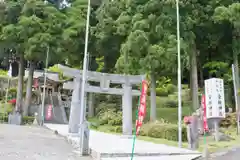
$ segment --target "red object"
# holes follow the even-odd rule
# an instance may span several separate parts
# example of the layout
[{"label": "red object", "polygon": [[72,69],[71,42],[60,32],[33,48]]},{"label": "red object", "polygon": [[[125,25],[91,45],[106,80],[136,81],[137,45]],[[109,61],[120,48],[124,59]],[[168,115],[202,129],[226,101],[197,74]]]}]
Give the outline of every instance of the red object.
[{"label": "red object", "polygon": [[209,131],[207,120],[206,107],[206,99],[204,93],[202,96],[201,102],[202,100],[201,104],[202,102],[203,114],[203,127],[205,132]]},{"label": "red object", "polygon": [[140,106],[138,108],[138,119],[136,121],[136,135],[138,135],[143,122],[143,120],[146,114],[146,103],[147,93],[148,85],[147,81],[143,80],[142,83],[142,87],[140,99]]},{"label": "red object", "polygon": [[39,86],[38,81],[38,79],[36,78],[34,78],[34,86],[33,84],[34,88],[37,88]]},{"label": "red object", "polygon": [[51,120],[52,118],[52,105],[49,105],[47,109],[46,118],[46,120]]},{"label": "red object", "polygon": [[12,104],[16,104],[16,99],[12,99],[12,100],[7,101]]},{"label": "red object", "polygon": [[190,124],[192,120],[192,117],[190,116],[185,116],[184,119],[184,123],[186,124]]}]

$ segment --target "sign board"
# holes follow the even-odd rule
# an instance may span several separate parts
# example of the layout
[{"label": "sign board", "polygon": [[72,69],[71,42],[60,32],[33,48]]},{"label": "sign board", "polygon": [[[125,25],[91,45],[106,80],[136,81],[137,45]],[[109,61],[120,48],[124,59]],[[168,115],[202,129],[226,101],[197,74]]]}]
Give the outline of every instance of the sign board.
[{"label": "sign board", "polygon": [[49,105],[47,109],[46,118],[46,120],[51,120],[52,118],[52,105]]},{"label": "sign board", "polygon": [[210,78],[212,79],[205,80],[205,86],[206,104],[206,117],[209,118],[225,118],[225,107],[224,90],[224,84],[222,79],[214,78]]},{"label": "sign board", "polygon": [[206,109],[206,98],[204,94],[202,96],[201,104],[202,102],[203,116],[203,128],[206,133],[209,129],[208,128],[207,116]]},{"label": "sign board", "polygon": [[136,122],[136,135],[138,135],[140,130],[141,125],[142,127],[143,120],[146,114],[146,104],[147,92],[148,86],[147,81],[143,80],[145,81],[142,81],[142,87],[140,99],[140,102],[138,110],[138,118]]}]

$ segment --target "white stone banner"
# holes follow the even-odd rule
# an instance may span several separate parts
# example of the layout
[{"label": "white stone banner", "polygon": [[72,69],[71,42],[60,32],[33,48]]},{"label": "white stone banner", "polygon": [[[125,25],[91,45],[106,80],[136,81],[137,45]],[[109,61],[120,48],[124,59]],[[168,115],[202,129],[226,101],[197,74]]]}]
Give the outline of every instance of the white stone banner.
[{"label": "white stone banner", "polygon": [[212,79],[205,80],[205,86],[206,104],[206,108],[207,118],[225,118],[225,107],[224,90],[224,83],[222,79],[216,78],[210,78]]}]

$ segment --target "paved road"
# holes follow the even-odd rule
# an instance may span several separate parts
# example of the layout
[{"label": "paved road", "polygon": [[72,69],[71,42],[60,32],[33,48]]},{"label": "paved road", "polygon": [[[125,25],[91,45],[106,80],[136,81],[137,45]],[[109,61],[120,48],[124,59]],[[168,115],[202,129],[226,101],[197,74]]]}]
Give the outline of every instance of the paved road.
[{"label": "paved road", "polygon": [[240,148],[237,148],[233,150],[228,152],[228,153],[225,154],[225,155],[213,158],[211,159],[214,160],[239,160],[240,158]]},{"label": "paved road", "polygon": [[39,127],[8,125],[0,124],[0,159],[3,160],[91,160],[88,157],[84,158],[77,155],[72,146],[67,143],[62,137],[55,135],[50,131]]}]

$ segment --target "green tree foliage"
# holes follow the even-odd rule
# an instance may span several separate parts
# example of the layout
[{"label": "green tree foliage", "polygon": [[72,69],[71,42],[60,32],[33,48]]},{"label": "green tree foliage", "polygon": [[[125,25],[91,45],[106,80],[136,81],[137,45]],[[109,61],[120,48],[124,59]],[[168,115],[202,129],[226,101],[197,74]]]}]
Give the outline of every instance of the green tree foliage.
[{"label": "green tree foliage", "polygon": [[[146,74],[151,83],[151,119],[156,120],[156,89],[159,81],[164,77],[176,83],[177,67],[176,7],[175,0],[103,0],[105,1],[96,0],[91,2],[91,8],[89,42],[89,69],[94,70],[111,73],[116,72],[130,74]],[[70,65],[74,67],[81,68],[82,64],[85,41],[86,18],[87,6],[87,0],[71,0],[71,5],[65,8],[63,6],[62,1],[51,1],[45,4],[43,0],[9,0],[0,3],[0,57],[5,57],[9,54],[14,54],[18,57],[30,62],[30,70],[34,71],[34,64],[39,61],[44,61],[49,48],[49,61],[53,63],[58,63],[65,61]],[[181,56],[183,79],[183,83],[188,83],[191,89],[191,98],[192,102],[191,106],[194,110],[199,107],[198,92],[198,86],[203,87],[203,80],[213,76],[224,78],[227,85],[231,85],[230,70],[232,62],[235,66],[237,74],[238,72],[238,62],[240,50],[240,16],[240,3],[236,0],[197,0],[191,1],[183,0],[179,2],[180,12],[180,26]]]}]

